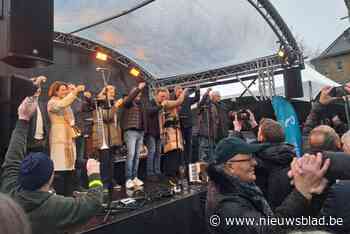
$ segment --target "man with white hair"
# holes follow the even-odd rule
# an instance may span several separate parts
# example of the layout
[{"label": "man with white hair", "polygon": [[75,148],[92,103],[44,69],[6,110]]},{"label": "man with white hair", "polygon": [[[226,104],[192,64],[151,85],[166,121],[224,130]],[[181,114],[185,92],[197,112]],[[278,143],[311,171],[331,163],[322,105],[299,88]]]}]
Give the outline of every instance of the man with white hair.
[{"label": "man with white hair", "polygon": [[199,133],[199,160],[207,161],[211,161],[213,157],[213,151],[215,148],[215,144],[222,139],[227,136],[227,126],[226,114],[224,109],[220,102],[221,96],[219,91],[213,91],[209,88],[203,96],[198,106],[199,108],[199,127],[198,125]]}]

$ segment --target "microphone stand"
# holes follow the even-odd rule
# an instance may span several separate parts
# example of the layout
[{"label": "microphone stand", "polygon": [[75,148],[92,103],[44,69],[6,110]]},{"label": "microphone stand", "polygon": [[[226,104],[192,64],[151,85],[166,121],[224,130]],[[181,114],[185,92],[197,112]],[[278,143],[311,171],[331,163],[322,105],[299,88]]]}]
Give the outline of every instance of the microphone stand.
[{"label": "microphone stand", "polygon": [[[113,177],[114,171],[112,158],[111,149],[111,131],[109,122],[107,122],[107,134],[106,139],[107,137],[107,143],[109,148],[107,149],[108,161],[108,170],[109,168],[107,184],[108,182],[108,194],[107,211],[108,211],[104,219],[104,222],[106,222],[109,216],[111,210],[113,198]],[[105,70],[103,69],[99,71],[101,71],[104,85],[105,95],[105,99],[107,110],[107,121],[109,121],[110,117],[110,111],[112,107],[108,96],[107,89],[108,84],[107,83],[106,79]]]}]

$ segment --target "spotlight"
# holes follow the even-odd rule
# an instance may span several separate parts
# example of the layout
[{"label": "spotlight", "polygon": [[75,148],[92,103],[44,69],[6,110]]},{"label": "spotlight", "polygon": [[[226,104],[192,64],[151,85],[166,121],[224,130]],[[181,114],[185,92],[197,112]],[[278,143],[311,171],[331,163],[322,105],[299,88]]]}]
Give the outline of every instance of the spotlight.
[{"label": "spotlight", "polygon": [[137,77],[140,75],[140,70],[139,70],[136,68],[132,68],[129,72],[132,76]]},{"label": "spotlight", "polygon": [[98,51],[96,54],[96,59],[104,61],[107,61],[108,55],[104,53]]},{"label": "spotlight", "polygon": [[280,58],[282,58],[286,55],[285,54],[284,50],[280,48],[277,54]]}]

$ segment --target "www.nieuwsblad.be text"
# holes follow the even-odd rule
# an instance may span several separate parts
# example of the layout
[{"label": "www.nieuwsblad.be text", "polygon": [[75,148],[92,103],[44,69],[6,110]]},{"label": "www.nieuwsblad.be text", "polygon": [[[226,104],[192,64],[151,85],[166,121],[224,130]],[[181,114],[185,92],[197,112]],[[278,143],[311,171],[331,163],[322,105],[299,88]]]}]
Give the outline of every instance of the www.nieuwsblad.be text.
[{"label": "www.nieuwsblad.be text", "polygon": [[212,227],[217,227],[221,225],[232,226],[251,226],[255,225],[262,226],[339,226],[343,225],[343,219],[338,217],[337,218],[333,217],[321,217],[317,218],[313,217],[298,217],[294,218],[290,217],[291,218],[273,217],[261,217],[257,218],[253,217],[228,217],[222,218],[217,215],[213,215],[209,218],[209,222]]}]

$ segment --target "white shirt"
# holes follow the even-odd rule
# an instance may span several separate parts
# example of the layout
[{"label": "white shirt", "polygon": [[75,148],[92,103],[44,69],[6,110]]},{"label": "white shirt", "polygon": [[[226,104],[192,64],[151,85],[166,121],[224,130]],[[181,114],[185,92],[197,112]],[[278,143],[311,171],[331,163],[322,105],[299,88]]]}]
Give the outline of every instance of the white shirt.
[{"label": "white shirt", "polygon": [[34,137],[34,139],[39,140],[43,140],[44,138],[44,127],[42,115],[40,109],[38,105],[37,107],[37,112],[36,127]]}]

